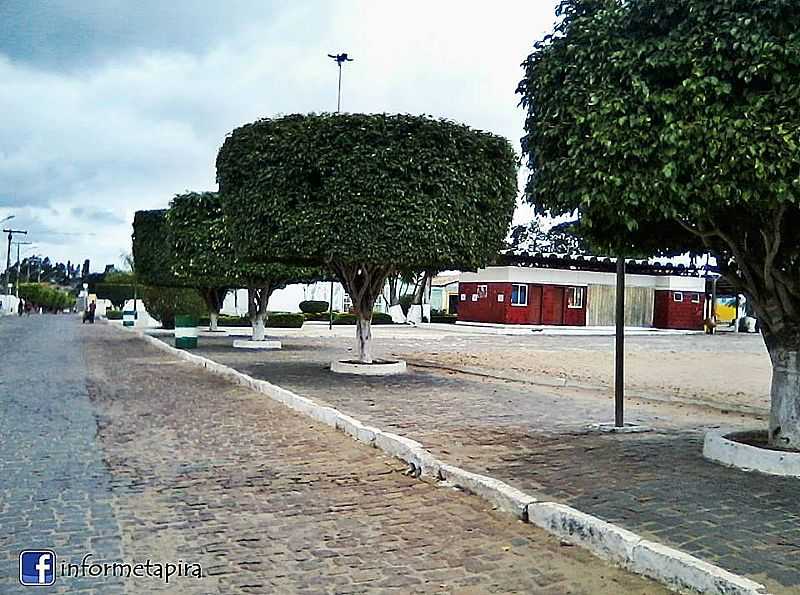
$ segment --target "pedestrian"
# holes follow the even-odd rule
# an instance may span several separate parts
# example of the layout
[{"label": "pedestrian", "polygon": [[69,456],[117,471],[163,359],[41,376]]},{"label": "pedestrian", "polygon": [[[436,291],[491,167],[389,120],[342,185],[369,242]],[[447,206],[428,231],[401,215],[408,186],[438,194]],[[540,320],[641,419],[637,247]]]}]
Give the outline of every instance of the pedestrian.
[{"label": "pedestrian", "polygon": [[89,306],[89,320],[91,324],[94,324],[95,320],[96,304],[95,300],[94,302],[93,300]]},{"label": "pedestrian", "polygon": [[18,305],[17,309],[18,313],[18,316],[22,316],[23,310],[23,300],[19,299],[18,301]]},{"label": "pedestrian", "polygon": [[31,314],[32,309],[32,305],[30,302],[26,301],[25,304],[25,312],[27,317],[29,317]]}]

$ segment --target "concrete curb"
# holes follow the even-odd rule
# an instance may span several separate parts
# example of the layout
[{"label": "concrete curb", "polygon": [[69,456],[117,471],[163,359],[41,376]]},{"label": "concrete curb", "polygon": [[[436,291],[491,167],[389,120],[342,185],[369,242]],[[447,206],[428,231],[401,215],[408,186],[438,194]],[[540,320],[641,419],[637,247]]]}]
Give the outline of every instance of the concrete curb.
[{"label": "concrete curb", "polygon": [[118,327],[139,336],[152,345],[170,354],[263,394],[315,420],[340,430],[357,440],[373,446],[407,463],[415,476],[424,476],[441,482],[442,486],[454,486],[482,497],[500,509],[533,524],[569,542],[582,547],[633,572],[655,580],[678,592],[696,592],[713,595],[767,595],[765,586],[670,547],[649,541],[632,532],[565,505],[552,502],[543,502],[495,478],[476,474],[442,462],[416,441],[368,425],[331,407],[324,406],[264,380],[259,380],[207,358],[177,349],[158,339],[135,330]]},{"label": "concrete curb", "polygon": [[731,439],[735,437],[744,438],[748,435],[763,434],[767,433],[756,430],[745,431],[729,429],[729,430],[707,432],[704,439],[703,456],[710,461],[747,472],[753,472],[786,477],[800,477],[800,454],[791,452],[772,450],[753,446]]}]

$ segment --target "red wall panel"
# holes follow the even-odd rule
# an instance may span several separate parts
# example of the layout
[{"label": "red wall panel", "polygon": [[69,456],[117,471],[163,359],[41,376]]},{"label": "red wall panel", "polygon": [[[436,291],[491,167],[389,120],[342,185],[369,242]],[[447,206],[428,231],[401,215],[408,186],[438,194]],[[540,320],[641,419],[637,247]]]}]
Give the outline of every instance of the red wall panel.
[{"label": "red wall panel", "polygon": [[[554,325],[565,324],[579,326],[586,325],[586,294],[584,289],[584,300],[582,308],[566,308],[566,286],[528,284],[528,301],[527,306],[511,305],[512,283],[498,282],[495,283],[459,283],[459,293],[466,298],[459,302],[458,316],[461,321],[514,324],[547,324]],[[487,285],[486,297],[480,297],[474,302],[472,296],[478,294],[478,285]],[[498,300],[499,294],[503,296],[503,302]]]},{"label": "red wall panel", "polygon": [[[690,330],[703,330],[703,307],[705,297],[703,293],[690,292],[656,291],[655,294],[653,324],[655,328]],[[683,293],[683,301],[677,303],[674,298],[675,293]],[[691,300],[695,297],[699,297],[697,304]]]},{"label": "red wall panel", "polygon": [[542,324],[549,325],[560,325],[564,324],[564,309],[565,290],[564,286],[547,285],[543,285]]}]

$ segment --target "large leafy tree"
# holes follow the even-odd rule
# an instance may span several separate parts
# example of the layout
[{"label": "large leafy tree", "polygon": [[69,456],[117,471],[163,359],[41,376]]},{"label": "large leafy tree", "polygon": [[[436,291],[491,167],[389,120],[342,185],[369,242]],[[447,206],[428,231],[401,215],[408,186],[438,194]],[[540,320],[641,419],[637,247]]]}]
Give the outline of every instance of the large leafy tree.
[{"label": "large leafy tree", "polygon": [[322,272],[318,268],[290,266],[282,263],[253,264],[234,255],[232,244],[222,209],[222,199],[217,192],[191,192],[175,196],[166,215],[173,255],[173,274],[184,283],[189,283],[198,286],[212,312],[212,328],[216,328],[216,318],[228,287],[246,287],[248,291],[248,311],[253,330],[253,340],[264,340],[269,299],[273,292],[291,283],[309,282],[322,278]]},{"label": "large leafy tree", "polygon": [[557,215],[578,212],[583,228],[600,240],[637,249],[710,251],[716,257],[722,272],[755,306],[773,365],[769,435],[772,446],[800,449],[800,176],[800,4],[795,0],[565,0],[558,6],[559,23],[524,62],[525,76],[518,88],[528,115],[523,146],[531,171],[526,194],[539,213]]},{"label": "large leafy tree", "polygon": [[483,265],[502,245],[515,204],[517,159],[506,139],[450,122],[409,115],[319,114],[266,119],[240,127],[228,136],[217,158],[217,174],[237,253],[254,262],[324,263],[337,275],[351,298],[358,318],[357,331],[358,361],[372,363],[370,347],[372,311],[387,277],[395,271],[475,267]]}]

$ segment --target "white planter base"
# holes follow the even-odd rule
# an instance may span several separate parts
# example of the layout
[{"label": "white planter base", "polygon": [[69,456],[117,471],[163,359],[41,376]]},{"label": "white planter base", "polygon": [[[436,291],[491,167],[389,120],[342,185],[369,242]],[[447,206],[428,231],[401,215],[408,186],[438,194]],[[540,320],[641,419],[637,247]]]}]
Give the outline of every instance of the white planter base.
[{"label": "white planter base", "polygon": [[622,427],[618,427],[612,422],[604,422],[602,423],[593,424],[589,426],[590,430],[608,433],[639,433],[652,431],[652,428],[631,423],[624,423]]},{"label": "white planter base", "polygon": [[245,340],[234,340],[233,345],[234,348],[260,350],[278,350],[282,348],[282,345],[280,341],[272,340],[259,341]]},{"label": "white planter base", "polygon": [[800,477],[800,452],[791,452],[767,449],[742,443],[731,439],[736,437],[743,438],[757,434],[765,435],[766,432],[747,431],[731,432],[717,432],[708,432],[704,439],[703,455],[706,459],[726,466],[733,467],[746,471],[755,471],[766,474],[793,477]]},{"label": "white planter base", "polygon": [[383,363],[376,363],[370,364],[356,363],[349,361],[335,361],[331,363],[331,371],[335,373],[372,376],[383,376],[401,374],[407,371],[406,361],[400,360]]}]

